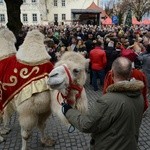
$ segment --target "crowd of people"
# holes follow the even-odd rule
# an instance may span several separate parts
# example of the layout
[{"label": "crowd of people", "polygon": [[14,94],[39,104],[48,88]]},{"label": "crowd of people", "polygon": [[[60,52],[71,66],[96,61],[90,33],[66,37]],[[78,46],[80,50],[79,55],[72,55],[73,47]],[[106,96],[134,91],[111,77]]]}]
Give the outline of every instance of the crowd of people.
[{"label": "crowd of people", "polygon": [[[27,32],[33,29],[38,28],[45,36],[45,45],[47,50],[51,57],[51,62],[55,63],[59,60],[62,54],[66,51],[73,51],[78,52],[85,56],[86,58],[90,58],[91,61],[90,66],[90,84],[92,84],[95,91],[99,90],[98,89],[96,78],[100,77],[102,86],[105,76],[111,68],[113,62],[117,57],[122,56],[128,58],[132,63],[133,68],[142,69],[142,70],[146,76],[147,80],[147,85],[150,89],[150,71],[149,67],[150,59],[150,26],[133,26],[129,27],[125,26],[104,26],[82,25],[60,25],[56,26],[52,25],[43,26],[39,25],[40,26],[23,26],[21,31],[17,38],[17,42],[16,47],[18,48],[22,43]],[[101,54],[97,54],[101,51],[97,51],[93,49],[102,49]],[[101,73],[96,72],[101,69]]]},{"label": "crowd of people", "polygon": [[[90,83],[94,91],[98,90],[99,86],[103,87],[103,95],[90,110],[88,114],[84,115],[81,114],[76,110],[67,104],[61,104],[64,109],[64,114],[70,122],[72,124],[80,130],[84,132],[92,133],[91,149],[104,149],[119,150],[117,149],[128,150],[137,149],[137,144],[139,132],[139,128],[141,123],[143,112],[147,111],[148,105],[147,95],[150,90],[150,26],[130,26],[132,27],[124,26],[104,26],[82,25],[64,25],[56,26],[52,25],[44,26],[24,26],[17,38],[16,46],[17,48],[23,41],[28,31],[37,28],[45,35],[45,39],[44,43],[47,51],[51,57],[51,62],[55,64],[66,51],[74,51],[82,54],[85,58],[89,58],[90,62],[88,72],[90,75]],[[140,97],[140,92],[144,96]],[[99,85],[98,79],[100,79],[100,85]]]}]

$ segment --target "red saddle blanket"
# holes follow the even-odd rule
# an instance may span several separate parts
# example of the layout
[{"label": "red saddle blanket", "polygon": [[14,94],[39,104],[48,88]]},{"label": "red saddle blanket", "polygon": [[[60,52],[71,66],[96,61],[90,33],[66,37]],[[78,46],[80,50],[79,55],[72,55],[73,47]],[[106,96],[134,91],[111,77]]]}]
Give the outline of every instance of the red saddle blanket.
[{"label": "red saddle blanket", "polygon": [[[5,107],[14,97],[17,94],[25,87],[36,81],[40,80],[43,78],[45,79],[51,71],[53,68],[53,67],[52,63],[48,61],[45,63],[39,65],[33,66],[32,66],[18,62],[15,55],[14,55],[0,61],[0,111],[2,111]],[[34,92],[35,93],[36,89]],[[37,85],[38,87],[38,84]]]}]

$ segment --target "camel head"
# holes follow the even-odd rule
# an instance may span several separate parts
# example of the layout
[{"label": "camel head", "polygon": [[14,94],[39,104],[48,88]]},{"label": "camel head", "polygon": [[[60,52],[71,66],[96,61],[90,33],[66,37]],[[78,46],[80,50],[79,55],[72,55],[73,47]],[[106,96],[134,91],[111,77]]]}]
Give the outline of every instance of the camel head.
[{"label": "camel head", "polygon": [[[86,68],[88,63],[89,65],[89,60],[84,58],[81,54],[74,52],[65,52],[62,56],[60,60],[55,64],[54,69],[50,72],[48,81],[48,85],[49,85],[51,89],[58,90],[59,92],[65,100],[72,105],[73,105],[75,101],[79,98],[80,98],[82,91],[84,91],[84,89],[83,87],[86,81]],[[72,101],[71,103],[67,101]]]},{"label": "camel head", "polygon": [[46,50],[44,43],[44,35],[38,30],[33,30],[28,32],[23,43],[19,48],[19,49],[16,55],[17,59],[28,64],[37,65],[42,63],[48,60],[50,60],[50,57]]},{"label": "camel head", "polygon": [[14,35],[10,30],[6,28],[2,28],[1,30],[0,28],[0,60],[16,53],[15,42],[16,44],[16,39]]}]

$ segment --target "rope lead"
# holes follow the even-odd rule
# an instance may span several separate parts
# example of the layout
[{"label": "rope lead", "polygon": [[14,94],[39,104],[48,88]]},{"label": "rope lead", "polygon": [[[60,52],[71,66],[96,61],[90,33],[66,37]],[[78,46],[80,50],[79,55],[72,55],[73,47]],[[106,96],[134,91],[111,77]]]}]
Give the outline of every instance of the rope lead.
[{"label": "rope lead", "polygon": [[75,127],[73,125],[69,125],[71,126],[68,128],[68,133],[73,133],[75,131]]}]

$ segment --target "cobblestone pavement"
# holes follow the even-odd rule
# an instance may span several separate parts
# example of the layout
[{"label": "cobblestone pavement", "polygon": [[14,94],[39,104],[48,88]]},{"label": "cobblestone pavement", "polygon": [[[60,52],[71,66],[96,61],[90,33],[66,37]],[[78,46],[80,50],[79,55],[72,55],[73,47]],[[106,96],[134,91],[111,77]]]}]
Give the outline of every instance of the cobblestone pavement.
[{"label": "cobblestone pavement", "polygon": [[[56,140],[56,145],[53,147],[43,147],[40,142],[40,134],[38,130],[36,129],[33,130],[33,133],[31,137],[28,141],[28,146],[29,150],[89,150],[89,146],[90,136],[89,134],[84,134],[80,132],[76,129],[73,133],[68,133],[68,131],[67,127],[62,124],[61,123],[57,118],[56,116],[51,116],[51,117],[47,122],[47,127],[46,131],[49,136]],[[19,117],[15,114],[11,117],[10,126],[12,130],[8,135],[3,135],[6,140],[6,141],[0,144],[0,150],[20,150],[21,148],[21,142],[20,127],[18,123],[17,117]],[[150,150],[150,109],[149,109],[143,118],[142,124],[140,129],[139,148],[141,150]],[[88,80],[85,86],[87,94],[89,101],[89,106],[92,105],[92,101],[93,102],[101,96],[101,90],[94,92],[91,86],[90,84],[89,86],[89,82]]]}]

